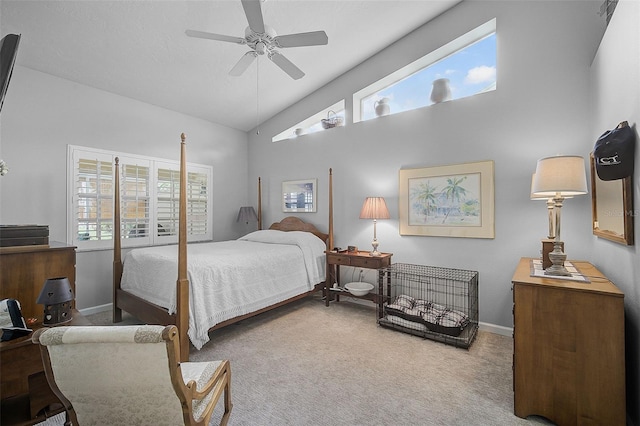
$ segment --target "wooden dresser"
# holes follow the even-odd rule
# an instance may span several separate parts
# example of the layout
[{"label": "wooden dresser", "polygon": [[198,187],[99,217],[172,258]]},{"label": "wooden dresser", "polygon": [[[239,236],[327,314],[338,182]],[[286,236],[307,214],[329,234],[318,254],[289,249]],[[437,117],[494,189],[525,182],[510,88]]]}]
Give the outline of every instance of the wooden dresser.
[{"label": "wooden dresser", "polygon": [[524,418],[531,415],[543,416],[559,425],[625,425],[626,410],[625,389],[624,294],[589,262],[571,261],[580,273],[591,278],[589,283],[542,277],[531,277],[530,258],[521,258],[513,277],[514,352],[513,361],[514,393],[514,410],[516,416]]},{"label": "wooden dresser", "polygon": [[47,278],[68,277],[75,296],[76,254],[76,247],[52,241],[48,246],[29,246],[3,247],[0,251],[0,299],[11,298],[20,301],[22,313],[25,319],[33,317],[42,320],[44,306],[35,303]]},{"label": "wooden dresser", "polygon": [[[11,298],[19,300],[24,318],[36,318],[38,322],[30,327],[36,329],[42,326],[44,306],[35,302],[47,278],[68,277],[75,296],[75,266],[76,254],[75,247],[53,242],[47,247],[3,247],[0,251],[0,299]],[[13,420],[6,416],[28,412],[22,417],[31,418],[35,422],[40,410],[57,400],[49,388],[43,373],[43,367],[38,347],[30,342],[30,335],[22,338],[0,343],[0,397],[2,404],[2,424],[13,424]],[[72,325],[86,325],[90,324],[74,309]]]}]

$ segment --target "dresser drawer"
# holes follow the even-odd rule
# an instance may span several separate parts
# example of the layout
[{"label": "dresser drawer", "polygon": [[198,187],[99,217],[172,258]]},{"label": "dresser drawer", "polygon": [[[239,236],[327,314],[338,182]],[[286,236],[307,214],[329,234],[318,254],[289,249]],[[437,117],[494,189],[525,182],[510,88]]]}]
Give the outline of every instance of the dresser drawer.
[{"label": "dresser drawer", "polygon": [[350,260],[350,256],[337,254],[330,254],[330,259],[329,259],[331,264],[344,265],[351,265],[352,263]]},{"label": "dresser drawer", "polygon": [[356,267],[360,267],[374,269],[379,269],[386,266],[389,266],[390,262],[389,258],[372,257],[366,258],[368,257],[352,257],[351,260],[350,266]]}]

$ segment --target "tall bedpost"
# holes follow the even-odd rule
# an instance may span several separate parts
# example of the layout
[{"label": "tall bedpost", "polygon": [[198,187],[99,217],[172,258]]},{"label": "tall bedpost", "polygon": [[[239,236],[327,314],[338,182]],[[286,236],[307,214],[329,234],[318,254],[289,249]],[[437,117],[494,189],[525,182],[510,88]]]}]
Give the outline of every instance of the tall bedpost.
[{"label": "tall bedpost", "polygon": [[[328,235],[326,243],[327,244],[326,251],[328,252],[332,250],[334,246],[333,223],[333,181],[332,168],[329,169],[328,196]],[[334,275],[333,270],[334,266],[329,264],[328,256],[325,265],[325,306],[329,306],[331,295],[329,288],[331,284],[331,277]]]},{"label": "tall bedpost", "polygon": [[328,223],[329,231],[328,229],[329,236],[327,241],[328,247],[327,245],[327,250],[332,250],[334,246],[333,225],[333,194],[332,171],[332,167],[329,170],[329,201],[328,205],[329,213],[328,211],[329,219],[329,225]]},{"label": "tall bedpost", "polygon": [[258,230],[262,230],[262,205],[261,186],[261,177],[258,177]]},{"label": "tall bedpost", "polygon": [[187,179],[186,152],[186,136],[182,133],[181,138],[180,179],[179,212],[178,260],[177,301],[177,310],[176,325],[179,331],[180,347],[180,362],[187,362],[189,359],[189,339],[188,335],[189,319],[189,282],[187,276]]},{"label": "tall bedpost", "polygon": [[114,323],[122,321],[122,310],[117,307],[117,293],[120,288],[123,268],[121,253],[121,244],[120,205],[119,158],[115,157],[115,170],[113,192],[114,201],[113,222],[113,238],[114,242],[113,265],[113,306],[112,315]]}]

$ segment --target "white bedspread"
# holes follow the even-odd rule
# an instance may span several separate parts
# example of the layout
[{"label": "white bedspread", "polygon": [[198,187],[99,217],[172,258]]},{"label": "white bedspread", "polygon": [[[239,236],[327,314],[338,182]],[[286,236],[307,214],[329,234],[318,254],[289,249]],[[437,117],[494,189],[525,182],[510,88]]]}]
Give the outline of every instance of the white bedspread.
[{"label": "white bedspread", "polygon": [[[187,258],[190,287],[189,338],[198,350],[209,340],[208,330],[220,322],[261,309],[310,290],[325,279],[325,243],[311,233],[298,231],[263,230],[254,232],[234,241],[188,244]],[[150,302],[168,309],[170,313],[176,312],[177,245],[134,249],[125,255],[121,288]]]}]

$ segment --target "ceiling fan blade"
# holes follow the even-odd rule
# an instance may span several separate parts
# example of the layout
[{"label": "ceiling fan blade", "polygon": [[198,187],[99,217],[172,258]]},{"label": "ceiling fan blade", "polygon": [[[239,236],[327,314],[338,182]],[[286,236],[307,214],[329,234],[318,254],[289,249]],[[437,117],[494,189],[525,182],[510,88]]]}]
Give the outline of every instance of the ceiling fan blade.
[{"label": "ceiling fan blade", "polygon": [[249,26],[252,31],[262,34],[265,33],[265,29],[261,7],[260,0],[242,0],[242,3]]},{"label": "ceiling fan blade", "polygon": [[246,40],[243,38],[231,36],[223,35],[212,33],[193,30],[186,30],[185,32],[187,36],[192,37],[222,41],[235,43],[240,44],[246,44]]},{"label": "ceiling fan blade", "polygon": [[257,57],[257,53],[253,51],[245,53],[241,58],[236,64],[230,71],[229,74],[233,76],[239,76],[243,73],[255,59]]},{"label": "ceiling fan blade", "polygon": [[274,40],[277,46],[282,48],[307,46],[322,45],[328,44],[328,37],[324,31],[316,31],[312,32],[308,32],[276,36]]},{"label": "ceiling fan blade", "polygon": [[284,56],[278,52],[274,51],[268,55],[269,59],[275,63],[279,67],[295,80],[302,78],[306,74],[291,62]]}]

